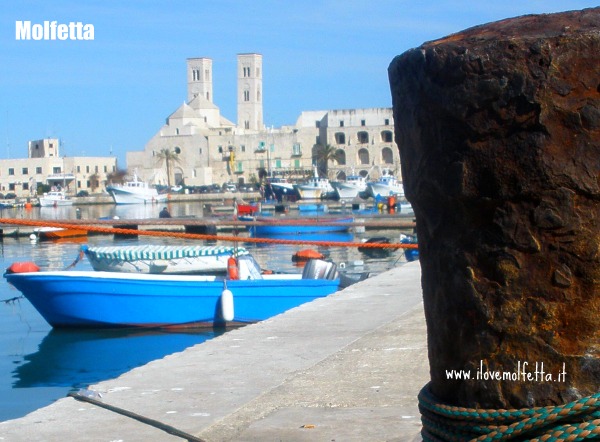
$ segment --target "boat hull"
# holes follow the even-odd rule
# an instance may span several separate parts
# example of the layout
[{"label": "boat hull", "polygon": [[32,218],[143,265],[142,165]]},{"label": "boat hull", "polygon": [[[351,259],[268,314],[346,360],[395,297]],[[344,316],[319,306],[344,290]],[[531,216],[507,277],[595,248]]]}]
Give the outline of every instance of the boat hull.
[{"label": "boat hull", "polygon": [[87,236],[87,231],[85,230],[73,228],[66,229],[64,228],[58,228],[44,227],[46,228],[33,229],[38,235],[39,239],[44,240],[58,240],[67,238],[82,237]]},{"label": "boat hull", "polygon": [[404,196],[404,191],[403,186],[399,185],[392,186],[378,183],[368,183],[368,193],[375,198],[379,197],[385,197],[394,195],[402,197]]},{"label": "boat hull", "polygon": [[[89,271],[82,272],[65,271],[61,272],[5,273],[8,282],[22,292],[49,324],[55,327],[113,328],[118,327],[185,327],[221,324],[220,300],[224,282],[221,278],[208,276],[188,276],[146,275]],[[265,275],[265,279],[227,281],[227,288],[233,293],[235,316],[228,324],[257,322],[276,315],[302,304],[335,292],[339,286],[339,279],[301,279],[299,275]]]},{"label": "boat hull", "polygon": [[108,187],[107,190],[116,204],[132,204],[159,203],[166,202],[168,198],[168,194],[148,193],[135,193],[128,190],[115,187]]},{"label": "boat hull", "polygon": [[346,232],[350,229],[353,218],[337,219],[332,219],[321,218],[313,220],[314,223],[309,219],[298,220],[298,224],[294,224],[293,222],[277,220],[268,220],[262,225],[257,225],[249,226],[250,233],[256,237],[273,236],[322,233],[337,232]]}]

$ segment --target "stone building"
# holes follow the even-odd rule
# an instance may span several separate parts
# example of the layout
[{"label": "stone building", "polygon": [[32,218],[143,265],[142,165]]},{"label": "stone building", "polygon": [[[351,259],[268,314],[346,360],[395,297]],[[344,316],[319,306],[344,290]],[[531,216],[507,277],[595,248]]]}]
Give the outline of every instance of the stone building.
[{"label": "stone building", "polygon": [[[266,172],[276,176],[286,176],[294,180],[300,180],[313,175],[313,165],[319,165],[321,171],[327,171],[329,179],[342,179],[352,171],[376,178],[380,168],[386,168],[400,174],[398,150],[393,140],[393,117],[391,108],[376,108],[341,110],[303,111],[293,125],[276,128],[266,127],[263,121],[263,83],[262,56],[258,54],[238,54],[237,77],[237,124],[224,117],[212,99],[212,60],[205,58],[191,58],[187,60],[187,101],[166,118],[166,122],[141,151],[127,153],[127,166],[131,174],[135,170],[142,179],[158,184],[185,185],[192,186],[233,182],[239,184],[257,181],[262,173]],[[323,161],[321,152],[326,145],[335,148],[335,161]],[[167,179],[167,161],[169,174]]]},{"label": "stone building", "polygon": [[49,138],[40,140],[36,140],[28,142],[28,158],[0,160],[0,190],[1,194],[13,193],[18,197],[25,197],[36,196],[38,185],[42,184],[47,186],[65,188],[68,194],[74,195],[81,190],[85,190],[91,193],[101,192],[105,187],[108,175],[117,170],[117,164],[116,157],[68,157],[60,155],[60,143],[58,139]]}]

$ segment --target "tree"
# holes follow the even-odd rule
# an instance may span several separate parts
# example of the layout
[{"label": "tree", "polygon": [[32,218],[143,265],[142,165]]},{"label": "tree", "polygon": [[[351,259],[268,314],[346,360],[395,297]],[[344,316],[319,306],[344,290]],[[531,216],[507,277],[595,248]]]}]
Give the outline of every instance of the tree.
[{"label": "tree", "polygon": [[177,152],[172,151],[168,148],[161,149],[156,155],[157,160],[162,166],[163,162],[166,166],[167,182],[168,187],[171,188],[171,163],[179,164],[181,160]]},{"label": "tree", "polygon": [[319,172],[322,176],[327,177],[328,175],[328,165],[329,161],[336,162],[337,160],[337,148],[329,144],[325,145],[319,144],[316,149],[316,158]]},{"label": "tree", "polygon": [[117,171],[111,172],[107,175],[107,181],[114,184],[122,184],[125,180],[125,176],[127,175],[127,171],[122,169],[118,169]]}]

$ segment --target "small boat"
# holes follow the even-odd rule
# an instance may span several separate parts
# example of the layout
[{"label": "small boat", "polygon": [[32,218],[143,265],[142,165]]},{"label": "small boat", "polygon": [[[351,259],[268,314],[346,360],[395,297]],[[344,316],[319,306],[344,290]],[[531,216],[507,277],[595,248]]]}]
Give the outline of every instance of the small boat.
[{"label": "small boat", "polygon": [[248,251],[242,247],[202,246],[187,246],[145,245],[92,247],[85,245],[81,247],[95,271],[99,271],[152,274],[225,274],[227,270],[227,262],[230,257],[248,255]]},{"label": "small boat", "polygon": [[295,262],[305,263],[311,259],[323,259],[324,255],[317,251],[312,249],[304,249],[295,253],[292,257],[292,261]]},{"label": "small boat", "polygon": [[[405,259],[409,262],[415,261],[419,259],[419,252],[418,248],[405,248],[404,251]],[[400,243],[405,244],[418,244],[416,233],[415,235],[409,235],[401,234],[400,239]]]},{"label": "small boat", "polygon": [[293,185],[298,193],[301,199],[319,199],[323,198],[328,194],[334,191],[328,179],[319,177],[317,168],[314,166],[314,173],[313,177],[306,182],[302,184]]},{"label": "small boat", "polygon": [[287,180],[283,178],[277,177],[269,177],[266,182],[265,191],[265,199],[273,199],[279,201],[288,200],[292,201],[298,198],[294,185]]},{"label": "small boat", "polygon": [[253,215],[260,211],[260,205],[258,204],[254,204],[236,203],[235,206],[237,210],[237,214],[240,215]]},{"label": "small boat", "polygon": [[404,199],[404,191],[403,184],[394,177],[389,170],[385,169],[382,173],[378,180],[369,182],[367,184],[368,194],[374,198],[381,197],[386,197],[394,195]]},{"label": "small boat", "polygon": [[38,199],[41,207],[48,207],[69,206],[73,205],[73,200],[67,196],[65,192],[61,190],[57,191],[52,191],[44,193],[42,197]]},{"label": "small boat", "polygon": [[81,237],[87,236],[88,232],[86,230],[74,228],[43,227],[38,228],[34,228],[34,232],[40,240],[59,240],[68,238]]},{"label": "small boat", "polygon": [[[391,248],[377,247],[361,246],[363,247],[358,247],[358,251],[362,253],[371,258],[376,258],[381,259],[390,256],[393,250],[395,250]],[[389,244],[390,242],[389,238],[383,237],[373,237],[364,241],[363,244]]]},{"label": "small boat", "polygon": [[137,174],[134,173],[132,181],[127,181],[122,184],[112,184],[107,186],[106,189],[113,199],[116,204],[162,203],[167,201],[168,197],[168,194],[159,194],[156,188],[151,186],[146,182],[138,180]]},{"label": "small boat", "polygon": [[274,274],[262,275],[259,269],[253,267],[252,261],[243,256],[238,258],[239,271],[237,280],[230,280],[218,275],[190,275],[140,274],[94,271],[43,271],[27,270],[16,272],[18,262],[10,266],[4,275],[8,282],[21,291],[50,325],[54,327],[107,328],[134,327],[188,327],[243,324],[261,321],[318,298],[327,296],[338,290],[340,283],[335,263],[318,260],[309,261],[301,274]]},{"label": "small boat", "polygon": [[298,204],[298,209],[300,213],[311,212],[319,212],[326,213],[329,211],[329,207],[325,204]]},{"label": "small boat", "polygon": [[260,222],[261,224],[247,226],[251,234],[255,237],[307,234],[321,233],[342,232],[347,232],[350,228],[354,218],[305,217],[294,219],[275,217],[258,217],[253,220]]},{"label": "small boat", "polygon": [[336,194],[339,199],[351,199],[355,198],[367,190],[367,183],[366,178],[360,175],[348,175],[344,181],[337,181],[331,183],[334,189]]}]

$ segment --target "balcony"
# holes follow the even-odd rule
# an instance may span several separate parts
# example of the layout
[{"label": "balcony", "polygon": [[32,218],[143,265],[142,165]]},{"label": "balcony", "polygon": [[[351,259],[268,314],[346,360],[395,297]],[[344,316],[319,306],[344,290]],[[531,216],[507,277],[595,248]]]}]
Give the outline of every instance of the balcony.
[{"label": "balcony", "polygon": [[71,173],[54,173],[49,175],[48,175],[46,179],[47,182],[54,182],[71,181],[75,180],[75,175]]}]

